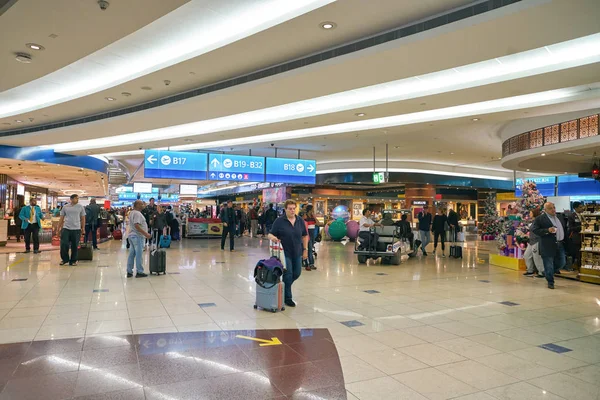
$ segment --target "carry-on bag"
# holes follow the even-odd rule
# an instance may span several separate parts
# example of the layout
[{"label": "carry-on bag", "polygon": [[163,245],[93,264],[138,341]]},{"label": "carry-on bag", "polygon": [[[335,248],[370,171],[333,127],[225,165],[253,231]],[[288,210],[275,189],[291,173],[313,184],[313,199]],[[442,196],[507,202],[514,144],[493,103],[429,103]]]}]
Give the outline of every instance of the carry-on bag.
[{"label": "carry-on bag", "polygon": [[256,301],[254,306],[255,310],[259,308],[273,312],[281,311],[285,309],[284,304],[284,284],[281,280],[284,271],[282,263],[280,260],[282,258],[282,250],[280,248],[273,250],[276,254],[267,259],[259,261],[255,267],[254,276],[256,284]]},{"label": "carry-on bag", "polygon": [[92,261],[93,259],[93,251],[92,246],[88,244],[82,243],[79,249],[78,250],[77,257],[78,261]]},{"label": "carry-on bag", "polygon": [[161,273],[166,274],[166,250],[158,248],[158,241],[160,236],[158,230],[154,230],[155,233],[153,237],[153,241],[149,257],[149,270],[151,275],[155,273],[159,276]]},{"label": "carry-on bag", "polygon": [[162,235],[160,236],[159,247],[162,248],[170,248],[171,243],[172,239],[170,233],[170,228],[166,228],[166,234],[164,230]]},{"label": "carry-on bag", "polygon": [[116,240],[122,240],[122,231],[119,229],[115,229],[112,233],[113,239]]},{"label": "carry-on bag", "polygon": [[457,245],[455,227],[452,227],[451,232],[452,239],[452,243],[450,246],[450,257],[457,258],[461,258],[462,260],[462,247],[461,245]]}]

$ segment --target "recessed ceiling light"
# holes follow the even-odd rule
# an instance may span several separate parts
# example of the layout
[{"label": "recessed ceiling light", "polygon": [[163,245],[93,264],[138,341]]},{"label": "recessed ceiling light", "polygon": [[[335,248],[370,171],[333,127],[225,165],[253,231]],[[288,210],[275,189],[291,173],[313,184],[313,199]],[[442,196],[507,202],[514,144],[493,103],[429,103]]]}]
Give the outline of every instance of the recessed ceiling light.
[{"label": "recessed ceiling light", "polygon": [[24,121],[20,120],[15,120],[16,123],[21,123]]},{"label": "recessed ceiling light", "polygon": [[140,88],[143,90],[149,91],[153,89],[152,88],[148,86],[144,86]]},{"label": "recessed ceiling light", "polygon": [[477,122],[475,121],[479,121],[479,118],[472,118],[472,121]]},{"label": "recessed ceiling light", "polygon": [[541,154],[542,158],[543,157],[547,155],[544,153]]},{"label": "recessed ceiling light", "polygon": [[335,29],[337,26],[337,24],[333,22],[329,21],[325,22],[322,22],[320,25],[321,28],[327,30]]},{"label": "recessed ceiling light", "polygon": [[105,99],[108,101],[115,101],[116,99],[112,97],[106,97]]},{"label": "recessed ceiling light", "polygon": [[45,47],[35,43],[27,43],[26,46],[27,47],[33,50],[41,51],[45,50]]},{"label": "recessed ceiling light", "polygon": [[18,62],[25,63],[27,64],[32,62],[32,56],[26,53],[16,53],[15,56],[15,58]]},{"label": "recessed ceiling light", "polygon": [[398,149],[402,146],[394,146],[395,149]]},{"label": "recessed ceiling light", "polygon": [[356,113],[355,116],[360,117],[362,117],[366,115],[365,113]]},{"label": "recessed ceiling light", "polygon": [[12,125],[9,123],[5,123],[7,122],[3,123],[3,125]]},{"label": "recessed ceiling light", "polygon": [[564,174],[568,174],[568,172],[564,172]]},{"label": "recessed ceiling light", "polygon": [[127,97],[131,96],[131,93],[129,92],[122,92],[121,95],[125,97]]},{"label": "recessed ceiling light", "polygon": [[529,169],[525,170],[528,172],[531,170]]},{"label": "recessed ceiling light", "polygon": [[188,142],[193,142],[193,139],[186,139],[183,141]]},{"label": "recessed ceiling light", "polygon": [[456,154],[452,152],[450,154],[452,155]]}]

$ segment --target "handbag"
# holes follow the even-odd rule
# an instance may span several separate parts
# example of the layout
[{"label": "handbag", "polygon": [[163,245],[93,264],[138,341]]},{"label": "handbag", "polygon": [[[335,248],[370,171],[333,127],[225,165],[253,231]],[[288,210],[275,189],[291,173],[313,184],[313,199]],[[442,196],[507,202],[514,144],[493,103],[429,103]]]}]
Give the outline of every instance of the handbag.
[{"label": "handbag", "polygon": [[315,239],[315,243],[320,243],[322,240],[322,236],[321,232],[319,232],[316,237]]}]

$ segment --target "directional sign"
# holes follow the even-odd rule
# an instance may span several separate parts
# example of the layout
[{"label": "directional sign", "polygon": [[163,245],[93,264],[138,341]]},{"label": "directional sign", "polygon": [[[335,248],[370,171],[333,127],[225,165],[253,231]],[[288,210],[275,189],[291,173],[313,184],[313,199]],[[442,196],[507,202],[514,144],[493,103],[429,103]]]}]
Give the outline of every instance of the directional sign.
[{"label": "directional sign", "polygon": [[279,182],[305,184],[316,184],[316,161],[312,160],[293,159],[281,158],[266,158],[266,182]]},{"label": "directional sign", "polygon": [[209,170],[208,179],[213,180],[238,181],[259,182],[264,181],[264,175],[265,161],[264,157],[248,156],[221,154],[211,154],[209,156]]},{"label": "directional sign", "polygon": [[159,150],[145,150],[144,163],[144,178],[192,179],[203,180],[207,179],[207,153],[176,152]]},{"label": "directional sign", "polygon": [[236,338],[239,338],[253,341],[260,342],[259,346],[263,347],[266,346],[270,346],[281,345],[283,344],[277,337],[273,337],[269,340],[257,338],[240,335],[236,335]]}]

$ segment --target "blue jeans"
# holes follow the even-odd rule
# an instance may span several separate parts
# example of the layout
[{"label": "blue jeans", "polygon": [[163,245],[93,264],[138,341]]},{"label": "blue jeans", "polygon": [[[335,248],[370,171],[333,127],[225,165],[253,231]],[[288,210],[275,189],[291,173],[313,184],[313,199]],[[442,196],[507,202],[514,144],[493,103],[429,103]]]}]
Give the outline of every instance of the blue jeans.
[{"label": "blue jeans", "polygon": [[140,236],[129,236],[128,239],[130,246],[131,246],[127,262],[127,272],[131,274],[133,273],[134,259],[136,265],[136,269],[138,273],[144,273],[143,264],[143,250],[145,242],[145,238]]},{"label": "blue jeans", "polygon": [[566,262],[564,246],[559,242],[557,253],[553,256],[542,256],[543,263],[544,267],[544,273],[547,280],[548,284],[554,285],[554,273],[565,267]]},{"label": "blue jeans", "polygon": [[426,231],[420,230],[420,239],[422,243],[422,250],[425,254],[426,252],[426,246],[430,243],[431,239],[430,231]]},{"label": "blue jeans", "polygon": [[311,235],[312,232],[309,229],[309,233],[308,254],[308,260],[310,266],[314,265],[314,235]]},{"label": "blue jeans", "polygon": [[285,300],[292,300],[292,292],[291,288],[294,281],[300,277],[302,268],[302,256],[296,257],[288,257],[286,254],[285,258],[286,264],[286,270],[283,275],[283,280],[285,288]]}]

